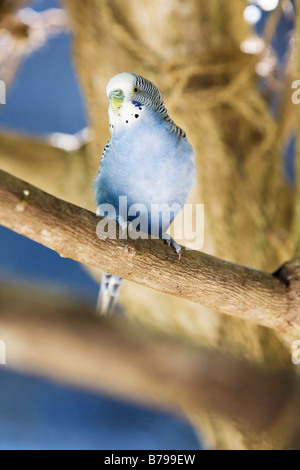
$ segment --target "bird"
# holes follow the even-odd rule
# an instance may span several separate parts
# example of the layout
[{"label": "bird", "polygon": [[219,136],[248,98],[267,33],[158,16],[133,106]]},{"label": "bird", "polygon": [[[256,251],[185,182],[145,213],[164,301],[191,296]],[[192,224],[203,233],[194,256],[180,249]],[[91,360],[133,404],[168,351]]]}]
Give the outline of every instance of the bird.
[{"label": "bird", "polygon": [[[104,209],[109,205],[115,208],[115,219],[124,231],[134,218],[128,216],[125,221],[119,208],[120,197],[126,197],[128,206],[141,205],[147,209],[147,220],[146,229],[149,234],[155,234],[174,248],[177,254],[181,257],[181,246],[166,233],[176,215],[180,212],[196,182],[197,173],[195,164],[196,154],[185,133],[170,117],[159,89],[150,81],[135,73],[124,72],[116,75],[108,83],[106,91],[109,102],[108,116],[111,136],[104,150],[95,183],[94,190],[97,207],[97,214],[104,217],[109,215]],[[102,315],[107,315],[113,312],[121,289],[123,280],[119,277],[103,272],[97,310]],[[164,204],[173,211],[169,219],[159,216],[154,218],[151,208]]]}]

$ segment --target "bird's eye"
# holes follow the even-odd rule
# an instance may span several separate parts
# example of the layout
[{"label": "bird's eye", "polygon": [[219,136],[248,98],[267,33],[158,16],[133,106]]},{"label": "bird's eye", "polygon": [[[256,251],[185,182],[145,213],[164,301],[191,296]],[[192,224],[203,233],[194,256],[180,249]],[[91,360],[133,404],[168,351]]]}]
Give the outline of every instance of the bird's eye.
[{"label": "bird's eye", "polygon": [[140,89],[138,87],[134,87],[132,91],[133,94],[136,94],[140,92]]}]

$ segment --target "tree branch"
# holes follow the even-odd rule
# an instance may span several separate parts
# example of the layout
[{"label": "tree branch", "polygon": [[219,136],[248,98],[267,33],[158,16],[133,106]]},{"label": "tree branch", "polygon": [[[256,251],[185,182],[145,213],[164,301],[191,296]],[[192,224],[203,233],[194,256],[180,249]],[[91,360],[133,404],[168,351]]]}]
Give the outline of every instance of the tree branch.
[{"label": "tree branch", "polygon": [[102,268],[111,273],[156,290],[195,302],[233,316],[249,320],[255,323],[272,328],[282,334],[293,333],[293,328],[299,324],[299,260],[291,263],[289,269],[280,270],[274,275],[222,260],[201,252],[185,251],[180,262],[178,256],[160,240],[101,240],[97,238],[96,229],[99,219],[91,212],[56,198],[0,170],[0,223],[8,228],[56,251],[63,257],[67,257],[96,268]]},{"label": "tree branch", "polygon": [[27,287],[0,285],[0,325],[1,339],[6,342],[8,367],[36,373],[78,386],[111,393],[120,397],[181,412],[183,407],[194,412],[210,412],[249,426],[257,431],[275,431],[291,406],[294,412],[288,428],[280,426],[281,433],[280,440],[300,424],[299,406],[295,404],[299,382],[291,371],[258,366],[184,343],[130,324],[124,320],[105,320],[94,317],[88,307],[73,299],[62,298]]},{"label": "tree branch", "polygon": [[33,12],[30,8],[18,9],[29,3],[29,0],[11,2],[7,2],[0,1],[0,20],[1,38],[6,46],[1,48],[0,53],[0,66],[1,78],[9,85],[12,81],[23,59],[28,55],[45,44],[49,38],[53,37],[68,29],[69,26],[65,12],[59,8],[52,8],[39,13]]}]

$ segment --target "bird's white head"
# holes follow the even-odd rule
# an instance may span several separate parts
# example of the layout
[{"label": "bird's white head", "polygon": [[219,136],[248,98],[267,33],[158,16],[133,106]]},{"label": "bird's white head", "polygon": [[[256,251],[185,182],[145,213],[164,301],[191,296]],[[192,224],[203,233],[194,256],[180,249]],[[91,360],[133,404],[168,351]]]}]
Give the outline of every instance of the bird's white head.
[{"label": "bird's white head", "polygon": [[106,92],[110,102],[109,111],[109,117],[111,128],[129,126],[143,118],[143,111],[147,108],[151,108],[157,111],[163,115],[167,113],[163,103],[160,91],[149,81],[140,76],[133,73],[120,73],[112,78],[109,82],[107,86]]},{"label": "bird's white head", "polygon": [[109,82],[107,86],[106,91],[107,95],[111,102],[114,102],[114,99],[118,99],[128,97],[132,94],[133,90],[136,80],[135,74],[131,73],[120,73],[112,78]]}]

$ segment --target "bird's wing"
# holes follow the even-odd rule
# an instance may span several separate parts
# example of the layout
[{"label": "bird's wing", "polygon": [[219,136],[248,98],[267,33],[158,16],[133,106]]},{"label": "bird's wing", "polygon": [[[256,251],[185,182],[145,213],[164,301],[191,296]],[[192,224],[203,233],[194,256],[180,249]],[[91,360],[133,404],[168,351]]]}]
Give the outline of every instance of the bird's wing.
[{"label": "bird's wing", "polygon": [[102,164],[103,164],[103,160],[104,161],[108,151],[111,145],[111,138],[110,138],[105,147],[103,152],[100,164],[99,170],[98,174],[100,172]]}]

